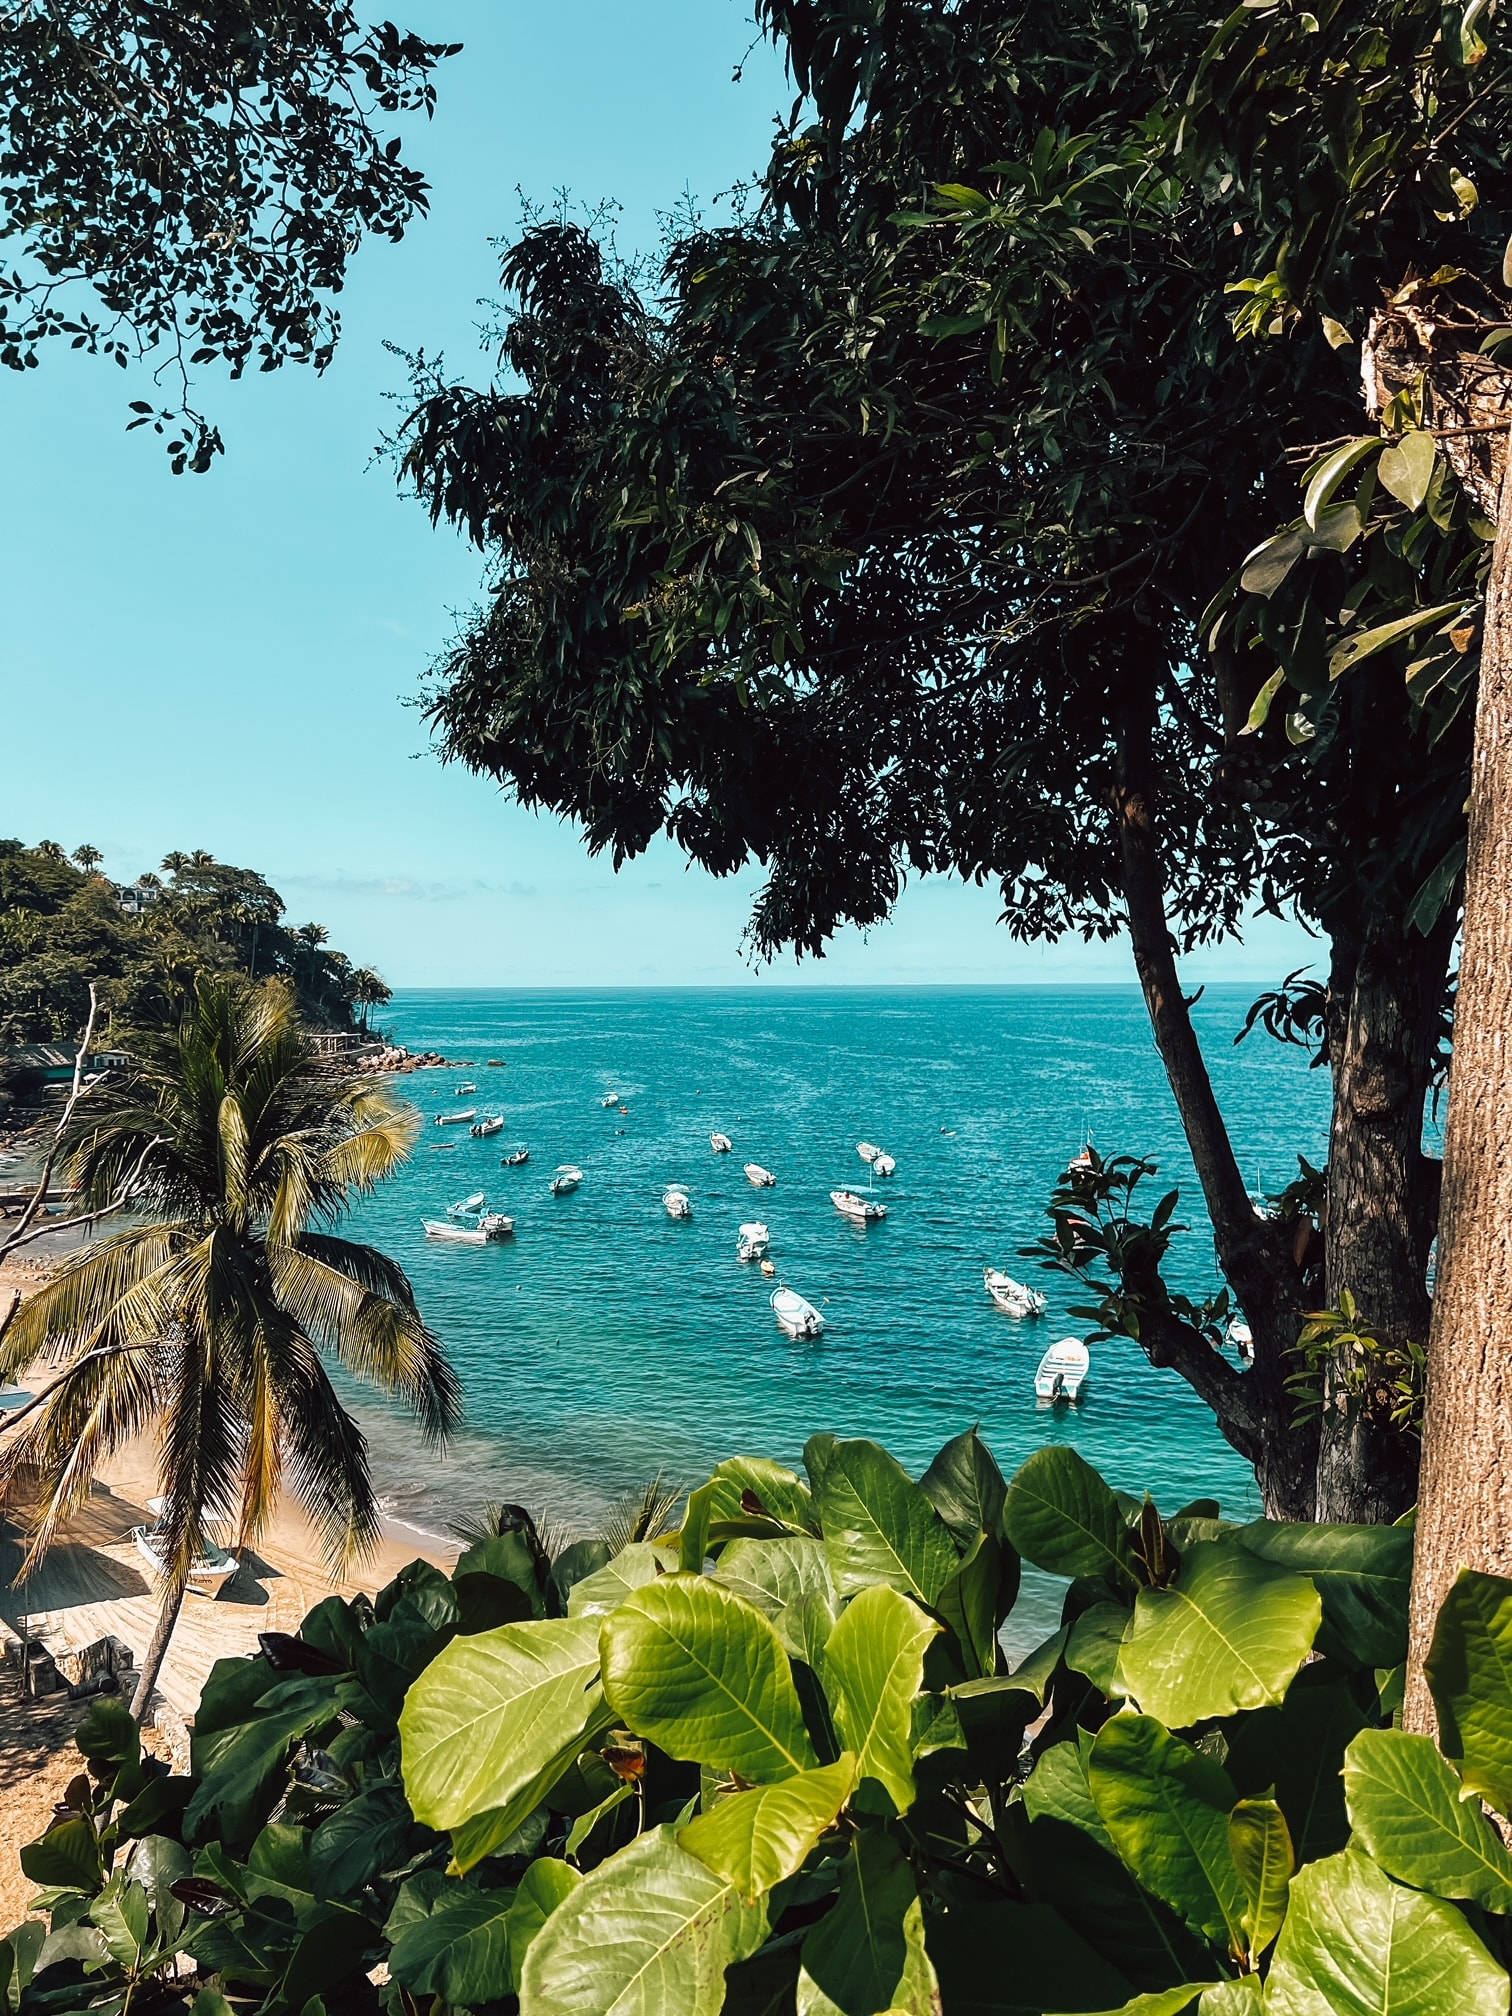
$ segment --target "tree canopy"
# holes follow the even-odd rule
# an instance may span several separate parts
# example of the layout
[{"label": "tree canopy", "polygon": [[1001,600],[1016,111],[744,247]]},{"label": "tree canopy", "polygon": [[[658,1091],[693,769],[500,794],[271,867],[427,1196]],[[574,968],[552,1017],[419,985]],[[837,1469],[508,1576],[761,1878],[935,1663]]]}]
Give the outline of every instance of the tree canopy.
[{"label": "tree canopy", "polygon": [[[1153,1272],[1125,1285],[1142,1343],[1197,1383],[1251,1456],[1289,1416],[1284,1363],[1315,1292],[1292,1232],[1257,1224],[1184,1008],[1172,951],[1233,932],[1255,901],[1295,913],[1330,941],[1325,989],[1279,990],[1267,1025],[1324,1045],[1337,1081],[1331,1212],[1312,1196],[1333,1305],[1347,1288],[1400,1347],[1427,1334],[1424,1271],[1436,1193],[1419,1143],[1447,1002],[1474,658],[1445,643],[1430,678],[1402,679],[1410,639],[1474,603],[1488,530],[1442,459],[1431,497],[1404,480],[1346,498],[1329,472],[1298,518],[1298,476],[1364,426],[1355,345],[1387,290],[1497,273],[1512,197],[1501,142],[1507,61],[1474,8],[1450,34],[1427,0],[1376,0],[1299,15],[1283,5],[1241,9],[1225,23],[1187,0],[1147,8],[906,4],[875,12],[772,0],[761,19],[785,49],[800,98],[739,218],[678,233],[651,288],[569,221],[537,222],[504,255],[503,381],[477,389],[423,366],[402,467],[433,515],[463,527],[489,558],[491,594],[436,666],[429,701],[443,753],[582,823],[587,844],[626,858],[664,831],[715,873],[762,862],[753,945],[818,953],[839,924],[884,918],[908,873],[952,871],[1001,886],[1007,927],[1021,937],[1128,930],[1231,1283],[1261,1341],[1245,1397]],[[1328,676],[1344,630],[1363,677]],[[1252,556],[1284,526],[1291,541],[1257,577]],[[1299,696],[1267,711],[1281,671]]]},{"label": "tree canopy", "polygon": [[458,46],[429,42],[386,21],[369,25],[344,0],[204,0],[165,6],[158,0],[0,0],[0,228],[16,263],[0,274],[0,364],[27,371],[56,340],[127,363],[146,358],[170,388],[166,409],[135,399],[132,426],[151,425],[164,434],[175,471],[206,469],[223,446],[218,428],[191,405],[191,371],[221,361],[233,376],[295,362],[326,368],[341,327],[333,302],[358,243],[370,233],[396,240],[427,204],[426,183],[379,128],[382,115],[434,108],[433,69]]}]

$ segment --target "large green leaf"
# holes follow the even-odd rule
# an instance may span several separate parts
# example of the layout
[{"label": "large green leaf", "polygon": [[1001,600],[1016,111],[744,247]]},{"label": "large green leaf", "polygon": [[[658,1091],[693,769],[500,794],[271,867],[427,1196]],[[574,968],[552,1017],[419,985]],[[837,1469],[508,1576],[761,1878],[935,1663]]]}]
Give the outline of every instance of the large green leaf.
[{"label": "large green leaf", "polygon": [[679,1759],[695,1761],[759,1782],[782,1778],[820,1763],[806,1728],[787,1653],[766,1616],[711,1578],[676,1575],[635,1592],[602,1622],[602,1668],[606,1697],[628,1726]]},{"label": "large green leaf", "polygon": [[1000,1662],[997,1632],[1017,1596],[1020,1561],[1011,1546],[984,1530],[974,1536],[968,1554],[938,1596],[935,1608],[955,1636],[968,1678],[981,1678],[996,1674]]},{"label": "large green leaf", "polygon": [[919,1487],[963,1546],[969,1548],[978,1532],[998,1533],[1007,1488],[996,1461],[974,1427],[945,1444],[919,1480]]},{"label": "large green leaf", "polygon": [[689,1823],[678,1837],[683,1848],[733,1884],[744,1900],[753,1902],[798,1869],[849,1798],[858,1778],[856,1759],[847,1753],[837,1763],[723,1797],[708,1811]]},{"label": "large green leaf", "polygon": [[1470,1569],[1461,1570],[1440,1610],[1426,1664],[1426,1675],[1437,1713],[1440,1743],[1445,1755],[1456,1761],[1465,1787],[1502,1813],[1512,1812],[1512,1581]]},{"label": "large green leaf", "polygon": [[327,1898],[350,1898],[375,1876],[402,1864],[411,1829],[411,1812],[399,1785],[379,1782],[346,1803],[319,1823],[310,1836],[309,1864],[312,1887],[317,1895]]},{"label": "large green leaf", "polygon": [[1468,613],[1474,604],[1463,599],[1418,610],[1362,632],[1349,633],[1332,651],[1329,661],[1329,679],[1338,679],[1358,664],[1430,625],[1442,625]]},{"label": "large green leaf", "polygon": [[1283,1811],[1299,1862],[1308,1862],[1338,1851],[1348,1841],[1349,1825],[1344,1806],[1342,1768],[1349,1741],[1367,1724],[1367,1715],[1347,1685],[1330,1678],[1325,1664],[1302,1669],[1281,1707],[1250,1712],[1229,1724],[1226,1767],[1243,1796],[1275,1796]]},{"label": "large green leaf", "polygon": [[336,1723],[343,1688],[351,1685],[322,1674],[279,1681],[263,1660],[217,1661],[205,1688],[191,1743],[192,1770],[200,1779],[185,1812],[184,1829],[187,1840],[215,1838],[236,1849],[250,1843],[285,1788],[287,1763],[297,1741]]},{"label": "large green leaf", "polygon": [[922,1912],[912,1869],[891,1836],[878,1828],[858,1832],[842,1868],[835,1906],[812,1928],[804,1942],[797,1996],[798,2016],[879,2016],[879,2012],[899,2012],[899,2016],[937,2016],[939,2006],[933,1969],[925,1950]]},{"label": "large green leaf", "polygon": [[709,1481],[714,1488],[710,1504],[710,1527],[741,1524],[763,1516],[794,1531],[813,1533],[817,1522],[812,1494],[794,1472],[766,1458],[737,1457],[719,1464]]},{"label": "large green leaf", "polygon": [[1004,1530],[1019,1554],[1047,1572],[1074,1577],[1103,1576],[1132,1591],[1137,1585],[1129,1536],[1117,1499],[1102,1477],[1071,1447],[1051,1443],[1033,1454],[1009,1482],[1003,1513]]},{"label": "large green leaf", "polygon": [[957,1569],[959,1557],[949,1530],[919,1486],[886,1450],[868,1440],[840,1441],[828,1434],[812,1437],[804,1450],[836,1590],[842,1598],[880,1581],[932,1605]]},{"label": "large green leaf", "polygon": [[1257,1960],[1277,1935],[1285,1916],[1289,1882],[1295,1867],[1294,1850],[1282,1811],[1276,1801],[1251,1799],[1238,1801],[1229,1817],[1229,1850],[1242,1885],[1245,1899],[1244,1927],[1252,1960]]},{"label": "large green leaf", "polygon": [[666,1547],[647,1543],[633,1543],[623,1549],[606,1564],[573,1585],[568,1596],[568,1613],[571,1617],[608,1615],[634,1590],[656,1581],[678,1557]]},{"label": "large green leaf", "polygon": [[1392,1877],[1445,1898],[1468,1899],[1495,1913],[1512,1912],[1512,1858],[1474,1799],[1463,1799],[1461,1782],[1429,1737],[1392,1730],[1366,1729],[1353,1739],[1344,1761],[1345,1799],[1357,1839]]},{"label": "large green leaf", "polygon": [[1198,2005],[1197,2016],[1262,2016],[1264,2005],[1263,1986],[1258,1974],[1248,1974],[1235,1979],[1218,1983],[1204,1990]]},{"label": "large green leaf", "polygon": [[1398,1885],[1364,1853],[1353,1849],[1303,1867],[1293,1880],[1289,1908],[1268,1975],[1265,1998],[1266,2016],[1452,2016],[1507,2016],[1509,1982],[1456,1906]]},{"label": "large green leaf", "polygon": [[1175,1727],[1280,1702],[1311,1648],[1323,1614],[1319,1594],[1309,1579],[1266,1561],[1231,1538],[1195,1543],[1183,1559],[1179,1581],[1167,1589],[1141,1589],[1117,1669],[1116,1690],[1133,1698],[1144,1711]]},{"label": "large green leaf", "polygon": [[522,1978],[525,1955],[548,1918],[570,1896],[582,1879],[578,1871],[557,1857],[541,1856],[531,1862],[522,1877],[510,1910],[507,1929],[512,1982],[518,1984]]},{"label": "large green leaf", "polygon": [[405,1789],[417,1819],[434,1828],[449,1828],[513,1801],[567,1748],[575,1756],[598,1708],[599,1618],[587,1617],[526,1622],[451,1641],[412,1685],[399,1720]]},{"label": "large green leaf", "polygon": [[1185,1743],[1148,1715],[1117,1715],[1100,1729],[1087,1762],[1091,1796],[1122,1860],[1144,1887],[1171,1906],[1193,1930],[1216,1947],[1242,1951],[1245,1895],[1229,1846],[1229,1815],[1235,1802],[1232,1784],[1220,1765]]},{"label": "large green leaf", "polygon": [[525,1957],[519,1989],[521,2016],[706,2016],[718,2016],[724,2000],[726,1967],[755,1953],[767,1935],[766,1905],[745,1905],[732,1883],[718,1876],[680,1846],[671,1827],[656,1828],[598,1866],[558,1904],[534,1938]]},{"label": "large green leaf", "polygon": [[1408,1606],[1412,1568],[1413,1534],[1409,1528],[1394,1526],[1359,1526],[1259,1521],[1238,1530],[1236,1537],[1246,1548],[1265,1559],[1310,1576],[1322,1597],[1324,1619],[1346,1652],[1362,1667],[1392,1667],[1406,1658]]},{"label": "large green leaf", "polygon": [[1088,1678],[1105,1696],[1113,1693],[1123,1641],[1131,1621],[1131,1610],[1119,1604],[1098,1603],[1081,1612],[1072,1623],[1064,1655],[1066,1666]]},{"label": "large green leaf", "polygon": [[455,1879],[431,1891],[430,1908],[423,1916],[406,1913],[402,1925],[390,1920],[389,1969],[393,1979],[415,1996],[438,1996],[451,2005],[471,2006],[500,1999],[513,1991],[508,1922],[515,1893],[512,1889],[485,1889]]},{"label": "large green leaf", "polygon": [[856,1596],[841,1614],[827,1642],[823,1663],[824,1684],[841,1741],[857,1760],[858,1776],[876,1779],[886,1789],[899,1813],[906,1812],[914,1797],[911,1739],[912,1705],[921,1688],[925,1650],[941,1628],[892,1587],[876,1583]]},{"label": "large green leaf", "polygon": [[716,1572],[717,1578],[771,1618],[791,1656],[805,1656],[815,1612],[833,1622],[835,1594],[823,1543],[809,1535],[787,1535],[775,1538],[743,1538],[732,1541],[721,1553]]}]

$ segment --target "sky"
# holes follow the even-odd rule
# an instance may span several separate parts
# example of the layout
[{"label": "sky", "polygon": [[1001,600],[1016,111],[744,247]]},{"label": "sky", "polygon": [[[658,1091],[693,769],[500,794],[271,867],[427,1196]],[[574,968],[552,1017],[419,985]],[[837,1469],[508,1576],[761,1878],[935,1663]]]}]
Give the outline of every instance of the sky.
[{"label": "sky", "polygon": [[[428,665],[483,580],[479,556],[400,495],[376,444],[393,423],[405,373],[385,344],[437,352],[477,383],[489,372],[477,335],[497,279],[494,240],[511,234],[526,199],[617,202],[622,247],[654,246],[658,215],[690,193],[717,219],[720,193],[762,164],[775,115],[792,97],[773,50],[757,46],[744,0],[553,0],[392,0],[400,22],[465,49],[441,69],[436,120],[402,122],[406,155],[432,182],[432,213],[397,245],[366,243],[349,269],[338,358],[322,378],[295,368],[233,384],[207,371],[197,401],[221,427],[228,451],[208,476],[175,478],[150,432],[124,433],[127,399],[152,393],[135,375],[61,350],[25,376],[0,372],[0,835],[97,845],[119,881],[195,846],[268,875],[295,922],[322,920],[340,947],[399,986],[1060,983],[1132,979],[1125,945],[1017,947],[999,925],[997,893],[932,878],[910,885],[886,926],[844,934],[826,960],[752,968],[741,945],[756,873],[718,883],[662,844],[617,876],[566,824],[513,806],[493,785],[437,761],[413,701]],[[1312,955],[1297,929],[1258,919],[1243,944],[1192,959],[1191,979],[1274,979]]]}]

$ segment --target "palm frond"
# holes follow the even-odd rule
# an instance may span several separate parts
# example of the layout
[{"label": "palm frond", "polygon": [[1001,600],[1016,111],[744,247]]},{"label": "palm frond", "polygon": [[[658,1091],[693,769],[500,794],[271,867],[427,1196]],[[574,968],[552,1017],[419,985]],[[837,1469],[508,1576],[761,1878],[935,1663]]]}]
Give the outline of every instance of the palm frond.
[{"label": "palm frond", "polygon": [[613,1552],[620,1552],[625,1546],[656,1538],[670,1529],[668,1522],[683,1496],[680,1486],[666,1484],[662,1472],[658,1472],[640,1491],[630,1491],[612,1506],[603,1523],[601,1536]]},{"label": "palm frond", "polygon": [[190,1242],[191,1235],[180,1225],[163,1224],[128,1228],[74,1256],[55,1276],[24,1301],[0,1341],[0,1377],[9,1378],[44,1354],[57,1363],[108,1343],[161,1337],[167,1319],[164,1286],[178,1257]]}]

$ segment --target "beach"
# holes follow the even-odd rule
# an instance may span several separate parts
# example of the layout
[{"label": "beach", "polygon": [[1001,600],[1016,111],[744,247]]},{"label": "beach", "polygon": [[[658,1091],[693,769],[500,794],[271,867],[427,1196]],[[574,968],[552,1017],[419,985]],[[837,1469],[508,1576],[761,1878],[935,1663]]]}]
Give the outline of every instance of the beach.
[{"label": "beach", "polygon": [[[438,1537],[391,1528],[372,1557],[346,1579],[331,1579],[316,1535],[297,1506],[285,1499],[256,1547],[245,1550],[239,1572],[214,1599],[187,1595],[158,1682],[153,1747],[183,1768],[187,1761],[185,1735],[205,1679],[216,1660],[255,1653],[261,1631],[295,1632],[310,1608],[332,1593],[375,1592],[409,1561],[421,1556],[446,1567],[455,1554]],[[124,1640],[141,1663],[161,1600],[130,1534],[133,1526],[152,1523],[145,1503],[159,1489],[151,1445],[139,1441],[97,1474],[92,1497],[27,1584],[13,1586],[24,1552],[13,1526],[0,1533],[0,1614],[15,1631],[23,1626],[57,1652],[76,1649],[108,1635]],[[87,1703],[70,1704],[63,1693],[29,1705],[15,1700],[13,1670],[0,1677],[9,1697],[0,1716],[0,1929],[17,1922],[33,1889],[16,1861],[19,1847],[42,1832],[64,1787],[79,1767],[71,1732]],[[0,1310],[8,1307],[13,1289],[27,1293],[39,1283],[37,1271],[0,1267]]]}]

